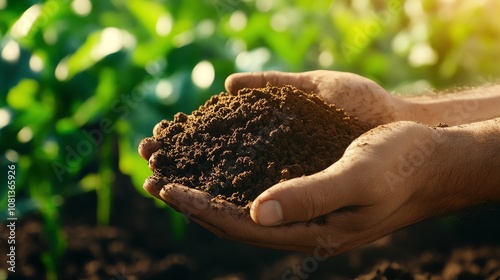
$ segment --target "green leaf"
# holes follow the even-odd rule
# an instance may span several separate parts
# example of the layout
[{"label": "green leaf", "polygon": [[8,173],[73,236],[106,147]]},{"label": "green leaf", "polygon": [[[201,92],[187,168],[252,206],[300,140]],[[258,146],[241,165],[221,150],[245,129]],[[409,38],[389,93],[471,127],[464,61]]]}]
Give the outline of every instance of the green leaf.
[{"label": "green leaf", "polygon": [[97,116],[99,113],[106,112],[117,97],[116,94],[116,83],[117,85],[116,73],[113,69],[109,68],[105,68],[100,72],[99,79],[99,83],[96,89],[95,94],[86,100],[77,110],[73,115],[73,119],[76,125],[81,126],[85,124],[90,120]]},{"label": "green leaf", "polygon": [[29,79],[25,79],[20,82],[14,87],[10,90],[7,96],[7,102],[10,107],[20,110],[27,109],[35,102],[35,97],[37,92],[39,88],[39,85],[37,81]]},{"label": "green leaf", "polygon": [[98,45],[101,40],[102,31],[98,31],[88,36],[87,40],[82,44],[76,52],[69,56],[66,62],[62,61],[59,63],[67,63],[66,67],[68,71],[66,77],[61,77],[65,80],[69,80],[75,75],[93,66],[98,60],[92,53]]},{"label": "green leaf", "polygon": [[59,135],[64,135],[69,134],[74,132],[78,129],[78,125],[75,123],[74,119],[70,118],[65,118],[58,120],[56,123],[56,130]]},{"label": "green leaf", "polygon": [[142,188],[145,179],[152,175],[152,173],[148,166],[147,161],[142,158],[138,153],[136,147],[131,144],[130,138],[122,134],[119,138],[119,167],[121,172],[130,176],[133,184],[138,191],[143,195],[149,197],[151,196]]},{"label": "green leaf", "polygon": [[171,20],[171,14],[165,9],[165,5],[156,2],[144,0],[132,0],[128,2],[128,6],[129,10],[136,18],[148,31],[152,35],[157,36],[157,25],[161,16],[167,21]]}]

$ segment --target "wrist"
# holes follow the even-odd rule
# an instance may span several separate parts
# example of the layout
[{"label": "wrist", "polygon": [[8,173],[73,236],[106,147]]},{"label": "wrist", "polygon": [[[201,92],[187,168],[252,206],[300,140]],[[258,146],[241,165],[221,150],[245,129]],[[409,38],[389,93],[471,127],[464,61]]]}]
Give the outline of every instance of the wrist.
[{"label": "wrist", "polygon": [[393,103],[397,113],[395,115],[396,119],[393,121],[413,121],[422,123],[426,123],[421,121],[416,118],[414,113],[416,109],[417,105],[412,102],[411,99],[404,98],[397,96],[392,95],[393,99]]},{"label": "wrist", "polygon": [[406,120],[413,121],[430,125],[434,125],[443,121],[435,115],[434,109],[436,101],[429,97],[425,97],[421,98],[415,97],[417,98],[398,98],[400,103],[401,113],[402,120]]},{"label": "wrist", "polygon": [[427,168],[426,176],[422,176],[428,186],[425,192],[425,198],[438,208],[431,211],[440,212],[452,212],[467,207],[494,201],[500,201],[500,178],[499,174],[500,166],[500,120],[498,119],[468,125],[444,128],[428,128],[431,132],[431,138],[437,146],[431,157]]},{"label": "wrist", "polygon": [[452,134],[456,135],[454,143],[456,149],[454,158],[458,161],[454,167],[461,170],[461,180],[456,183],[463,192],[469,195],[478,202],[500,201],[500,118],[448,128]]},{"label": "wrist", "polygon": [[404,114],[405,120],[409,120],[432,125],[439,123],[445,123],[449,125],[457,125],[491,119],[500,117],[499,109],[500,103],[500,85],[488,86],[465,90],[453,93],[424,96],[401,98],[404,105],[405,110]]}]

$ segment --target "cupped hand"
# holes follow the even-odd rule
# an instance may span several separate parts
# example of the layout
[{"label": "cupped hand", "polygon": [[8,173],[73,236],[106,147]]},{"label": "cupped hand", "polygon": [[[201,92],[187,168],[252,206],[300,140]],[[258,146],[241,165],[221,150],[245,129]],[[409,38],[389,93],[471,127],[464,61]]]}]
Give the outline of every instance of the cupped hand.
[{"label": "cupped hand", "polygon": [[228,92],[235,95],[241,89],[247,87],[251,88],[262,87],[269,83],[275,86],[292,85],[308,93],[312,92],[321,96],[326,102],[336,104],[338,108],[342,108],[350,115],[356,117],[362,122],[374,127],[378,125],[400,120],[402,120],[405,113],[404,102],[399,98],[390,94],[377,84],[369,79],[363,77],[352,73],[321,70],[297,73],[289,73],[272,71],[268,72],[240,73],[230,75],[226,80],[225,85]]},{"label": "cupped hand", "polygon": [[[380,126],[362,135],[348,147],[343,157],[324,171],[311,175],[293,179],[277,184],[263,193],[254,201],[249,214],[234,205],[222,200],[216,199],[206,193],[175,184],[170,184],[159,178],[152,177],[145,182],[144,188],[150,193],[201,225],[223,238],[263,247],[307,252],[321,258],[337,254],[376,240],[405,226],[439,213],[435,208],[450,209],[438,198],[447,196],[439,192],[440,180],[439,170],[442,164],[440,145],[445,140],[443,129],[438,128],[434,129],[412,122],[397,122]],[[141,146],[141,155],[147,159],[156,144],[149,142]],[[321,224],[310,220],[318,217],[323,217]]]}]

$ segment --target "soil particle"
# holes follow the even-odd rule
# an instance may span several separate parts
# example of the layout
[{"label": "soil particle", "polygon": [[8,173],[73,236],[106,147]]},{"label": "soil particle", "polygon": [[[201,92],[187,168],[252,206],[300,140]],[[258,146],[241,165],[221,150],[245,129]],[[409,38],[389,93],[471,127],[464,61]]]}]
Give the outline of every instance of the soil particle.
[{"label": "soil particle", "polygon": [[385,261],[374,268],[370,274],[359,276],[357,280],[399,279],[417,280],[422,279],[451,279],[474,280],[484,279],[493,280],[500,279],[500,254],[499,247],[494,247],[471,248],[465,248],[455,249],[448,257],[444,257],[436,253],[426,253],[406,265],[401,265],[395,262],[391,263]]},{"label": "soil particle", "polygon": [[214,96],[190,115],[179,113],[174,116],[173,121],[162,120],[155,128],[152,140],[161,144],[161,148],[152,155],[149,163],[154,172],[154,177],[162,177],[165,182],[176,183],[208,192],[213,196],[224,199],[239,206],[245,207],[266,189],[277,183],[294,178],[319,172],[338,160],[352,141],[369,129],[332,104],[327,104],[318,95],[303,92],[291,86],[275,87],[268,84],[265,88],[244,88],[235,95],[224,93]]}]

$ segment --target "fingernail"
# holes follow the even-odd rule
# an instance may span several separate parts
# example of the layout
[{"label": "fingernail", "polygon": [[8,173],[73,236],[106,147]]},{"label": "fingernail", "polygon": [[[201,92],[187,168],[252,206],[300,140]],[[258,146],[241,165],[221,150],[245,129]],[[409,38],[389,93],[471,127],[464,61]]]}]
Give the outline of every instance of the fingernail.
[{"label": "fingernail", "polygon": [[282,223],[283,218],[283,214],[281,206],[279,202],[275,200],[269,200],[259,205],[258,212],[258,220],[259,224],[266,226],[272,226],[277,225]]}]

